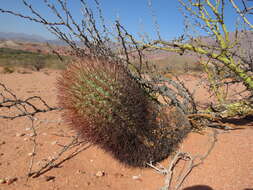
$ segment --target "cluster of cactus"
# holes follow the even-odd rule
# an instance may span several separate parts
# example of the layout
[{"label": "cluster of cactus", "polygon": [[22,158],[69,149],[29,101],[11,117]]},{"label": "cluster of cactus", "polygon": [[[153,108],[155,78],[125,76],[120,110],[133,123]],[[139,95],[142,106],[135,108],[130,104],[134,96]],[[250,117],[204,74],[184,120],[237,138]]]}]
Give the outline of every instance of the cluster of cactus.
[{"label": "cluster of cactus", "polygon": [[187,120],[181,112],[175,108],[164,108],[160,106],[132,76],[124,66],[111,61],[92,58],[78,61],[69,65],[67,69],[62,73],[58,81],[59,97],[59,105],[64,108],[64,112],[63,116],[68,123],[84,138],[95,145],[99,146],[118,160],[130,166],[143,167],[149,162],[155,162],[160,161],[168,156],[185,136],[189,132],[190,128]]}]

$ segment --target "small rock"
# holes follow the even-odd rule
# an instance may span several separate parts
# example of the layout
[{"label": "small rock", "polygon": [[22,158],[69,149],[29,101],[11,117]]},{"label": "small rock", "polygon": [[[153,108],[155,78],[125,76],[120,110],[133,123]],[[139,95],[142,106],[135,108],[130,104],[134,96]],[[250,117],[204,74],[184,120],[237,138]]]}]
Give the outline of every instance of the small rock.
[{"label": "small rock", "polygon": [[86,172],[81,170],[77,170],[77,172],[75,173],[80,174],[86,174]]},{"label": "small rock", "polygon": [[31,128],[25,128],[25,131],[27,131],[31,130]]},{"label": "small rock", "polygon": [[58,143],[57,141],[54,141],[50,143],[52,144],[50,145],[54,145]]},{"label": "small rock", "polygon": [[16,177],[13,178],[7,179],[6,181],[8,185],[12,184],[13,183],[19,179]]},{"label": "small rock", "polygon": [[33,151],[32,153],[28,153],[28,156],[34,156],[35,154]]},{"label": "small rock", "polygon": [[16,137],[20,137],[25,136],[25,133],[18,133],[17,132]]},{"label": "small rock", "polygon": [[29,90],[25,92],[29,93],[34,93],[34,91],[32,90]]},{"label": "small rock", "polygon": [[55,179],[55,176],[45,176],[44,179],[45,177],[45,181],[51,181]]},{"label": "small rock", "polygon": [[22,139],[25,141],[26,141],[29,139],[27,138]]},{"label": "small rock", "polygon": [[117,177],[123,177],[125,176],[121,173],[115,173],[114,176]]},{"label": "small rock", "polygon": [[29,134],[30,137],[35,137],[37,135],[34,133]]},{"label": "small rock", "polygon": [[103,171],[98,171],[96,174],[97,177],[101,177],[105,175],[105,172]]},{"label": "small rock", "polygon": [[137,176],[132,176],[132,179],[135,180],[141,180],[141,176],[139,175]]},{"label": "small rock", "polygon": [[3,145],[7,143],[5,141],[1,141],[0,144],[1,145]]},{"label": "small rock", "polygon": [[2,184],[6,183],[6,180],[4,178],[0,178],[0,184]]},{"label": "small rock", "polygon": [[0,156],[3,156],[4,154],[5,153],[0,153]]}]

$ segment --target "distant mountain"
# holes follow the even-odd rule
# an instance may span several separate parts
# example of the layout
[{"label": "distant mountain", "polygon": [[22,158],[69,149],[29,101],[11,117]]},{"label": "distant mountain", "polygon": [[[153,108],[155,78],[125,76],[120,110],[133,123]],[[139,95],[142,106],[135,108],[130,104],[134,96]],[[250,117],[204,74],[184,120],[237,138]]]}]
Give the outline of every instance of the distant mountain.
[{"label": "distant mountain", "polygon": [[[21,33],[16,33],[12,32],[8,33],[4,32],[0,32],[0,41],[2,40],[0,47],[16,48],[21,49],[29,50],[30,49],[38,51],[42,49],[44,52],[47,47],[45,43],[49,43],[49,44],[57,46],[67,46],[66,42],[58,39],[50,40],[43,37],[39,35],[33,35]],[[244,52],[243,53],[243,57],[247,58],[253,55],[253,31],[247,31],[245,32],[239,31],[237,36],[239,37],[238,44]],[[186,61],[189,56],[197,59],[197,56],[187,53],[182,56],[180,56],[176,53],[157,50],[151,52],[145,52],[145,56],[149,59],[156,60],[161,60],[166,59],[170,57],[172,58],[176,56],[176,57],[180,57]],[[205,36],[199,36],[197,39],[201,41],[201,43],[207,46],[216,46],[217,42],[212,38]],[[230,32],[229,37],[232,42],[235,40],[235,32]],[[107,45],[113,49],[117,49],[117,44],[111,42]],[[75,41],[79,46],[83,46],[82,42]],[[187,43],[196,43],[190,41]],[[35,43],[30,45],[26,43]],[[18,42],[22,42],[20,46]],[[238,49],[234,48],[233,50],[235,51]],[[41,48],[44,47],[46,48]]]},{"label": "distant mountain", "polygon": [[0,32],[0,40],[9,40],[16,41],[38,43],[47,43],[55,45],[63,46],[67,44],[66,43],[62,41],[57,39],[53,40],[49,40],[39,35],[19,33],[9,32],[10,33],[4,32]]},{"label": "distant mountain", "polygon": [[11,33],[4,32],[0,32],[0,39],[3,40],[13,40],[18,41],[35,42],[44,42],[47,40],[43,37],[38,35],[33,35],[21,33],[15,33],[9,32]]}]

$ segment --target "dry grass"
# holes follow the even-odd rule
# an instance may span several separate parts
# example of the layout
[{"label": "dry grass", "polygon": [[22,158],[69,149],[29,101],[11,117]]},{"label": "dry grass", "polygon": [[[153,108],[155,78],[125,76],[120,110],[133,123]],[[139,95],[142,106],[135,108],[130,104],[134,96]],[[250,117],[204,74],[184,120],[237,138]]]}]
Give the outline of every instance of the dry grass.
[{"label": "dry grass", "polygon": [[0,66],[7,67],[5,68],[22,67],[32,69],[36,69],[37,71],[36,67],[38,64],[42,68],[60,69],[64,69],[67,63],[70,58],[65,56],[62,57],[63,61],[60,60],[57,55],[51,54],[46,54],[31,52],[30,51],[18,50],[7,48],[0,48]]}]

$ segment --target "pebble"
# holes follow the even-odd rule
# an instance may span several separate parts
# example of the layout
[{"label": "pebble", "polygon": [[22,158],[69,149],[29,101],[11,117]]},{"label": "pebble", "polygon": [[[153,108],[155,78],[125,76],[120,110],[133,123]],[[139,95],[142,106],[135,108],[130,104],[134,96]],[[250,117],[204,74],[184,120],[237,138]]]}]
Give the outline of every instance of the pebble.
[{"label": "pebble", "polygon": [[37,135],[34,133],[29,134],[30,137],[35,137]]},{"label": "pebble", "polygon": [[45,177],[45,181],[51,181],[55,179],[55,176],[45,176],[44,179]]},{"label": "pebble", "polygon": [[50,145],[54,145],[58,143],[57,141],[54,141],[50,143],[52,144]]},{"label": "pebble", "polygon": [[34,156],[36,154],[34,153],[28,153],[28,156]]},{"label": "pebble", "polygon": [[7,179],[6,181],[8,185],[12,184],[13,183],[19,179],[16,177],[13,178]]},{"label": "pebble", "polygon": [[36,91],[31,90],[29,90],[25,92],[29,93],[34,93]]},{"label": "pebble", "polygon": [[141,180],[141,176],[139,175],[137,176],[132,176],[132,179],[135,180]]},{"label": "pebble", "polygon": [[1,145],[3,145],[7,143],[5,141],[1,141],[0,144]]},{"label": "pebble", "polygon": [[0,184],[2,184],[6,183],[6,180],[2,178],[0,178]]},{"label": "pebble", "polygon": [[117,177],[123,177],[125,176],[121,173],[115,173],[114,176]]},{"label": "pebble", "polygon": [[96,174],[97,177],[101,177],[105,175],[105,172],[103,171],[98,171]]},{"label": "pebble", "polygon": [[79,174],[86,174],[86,172],[81,170],[77,170],[76,173]]},{"label": "pebble", "polygon": [[25,136],[25,133],[18,133],[17,132],[16,137],[20,137]]},{"label": "pebble", "polygon": [[31,128],[25,128],[26,132],[27,131],[31,130]]}]

